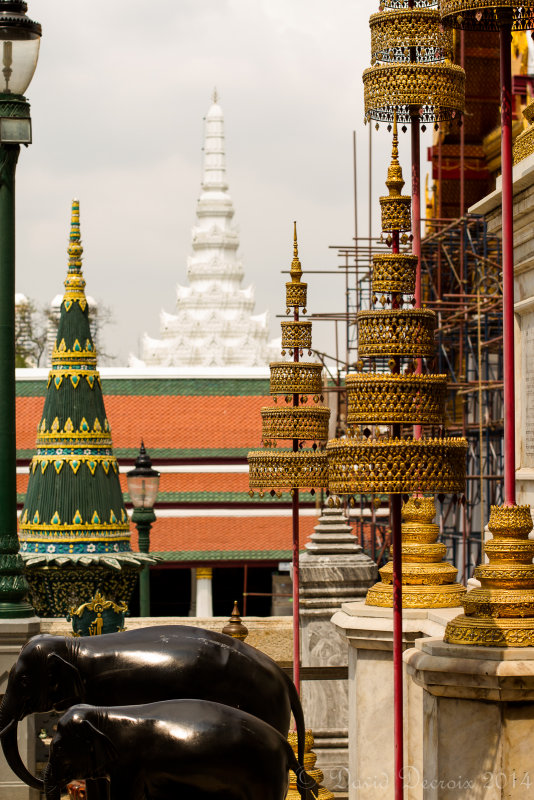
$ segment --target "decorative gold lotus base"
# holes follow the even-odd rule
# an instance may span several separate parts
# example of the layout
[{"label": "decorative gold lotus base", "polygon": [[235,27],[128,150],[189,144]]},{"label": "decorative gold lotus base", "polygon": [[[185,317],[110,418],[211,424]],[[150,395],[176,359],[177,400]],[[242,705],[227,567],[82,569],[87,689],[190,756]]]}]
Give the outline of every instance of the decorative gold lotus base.
[{"label": "decorative gold lotus base", "polygon": [[[312,750],[314,742],[313,732],[308,729],[305,736],[304,769],[316,782],[319,786],[319,791],[317,796],[317,800],[334,800],[334,794],[325,787],[321,786],[324,777],[322,771],[314,767],[318,756]],[[301,800],[300,792],[297,787],[296,776],[294,772],[290,770],[289,775],[289,788],[286,796],[286,800]],[[296,755],[297,752],[297,737],[295,731],[291,731],[288,735],[288,741]]]},{"label": "decorative gold lotus base", "polygon": [[448,644],[457,644],[472,645],[484,647],[534,647],[534,618],[515,619],[489,618],[480,618],[464,615],[460,615],[447,624],[444,639]]},{"label": "decorative gold lotus base", "polygon": [[[407,609],[428,608],[448,608],[461,606],[466,590],[460,583],[446,585],[430,586],[415,585],[402,587],[402,607]],[[391,584],[378,583],[369,589],[366,598],[365,604],[369,606],[393,608],[393,588]]]},{"label": "decorative gold lotus base", "polygon": [[534,542],[527,538],[533,527],[530,506],[520,506],[492,506],[488,527],[494,538],[487,543],[484,550],[490,562],[478,566],[474,574],[481,582],[481,587],[466,594],[463,603],[465,613],[448,623],[443,640],[451,644],[470,644],[489,647],[534,647],[534,566],[531,562],[534,554]]},{"label": "decorative gold lotus base", "polygon": [[[402,538],[402,604],[404,608],[423,608],[456,607],[460,606],[466,591],[462,584],[455,583],[457,568],[442,560],[446,552],[446,546],[436,541],[439,534],[439,526],[432,522],[436,513],[434,498],[413,497],[404,504],[402,511],[403,521],[401,534]],[[393,564],[391,560],[379,571],[383,581],[368,589],[366,604],[372,606],[393,607]]]}]

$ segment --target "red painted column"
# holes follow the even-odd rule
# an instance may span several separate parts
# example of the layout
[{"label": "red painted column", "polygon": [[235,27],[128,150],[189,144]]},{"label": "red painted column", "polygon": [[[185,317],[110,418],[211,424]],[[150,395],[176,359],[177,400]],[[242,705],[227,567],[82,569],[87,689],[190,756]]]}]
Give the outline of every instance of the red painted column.
[{"label": "red painted column", "polygon": [[504,373],[504,497],[505,505],[515,505],[516,500],[515,487],[515,402],[514,337],[514,286],[513,263],[513,189],[512,166],[512,88],[511,65],[511,24],[507,22],[500,27],[501,122],[502,131],[501,146],[502,178],[502,236],[503,258],[503,351]]}]

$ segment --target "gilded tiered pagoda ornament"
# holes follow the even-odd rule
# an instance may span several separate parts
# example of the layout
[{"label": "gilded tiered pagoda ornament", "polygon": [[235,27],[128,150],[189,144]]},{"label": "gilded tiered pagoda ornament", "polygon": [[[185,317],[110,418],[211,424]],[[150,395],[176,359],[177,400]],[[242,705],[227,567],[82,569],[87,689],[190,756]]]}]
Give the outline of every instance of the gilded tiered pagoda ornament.
[{"label": "gilded tiered pagoda ornament", "polygon": [[[445,546],[436,542],[439,527],[431,523],[435,514],[434,500],[423,495],[436,492],[463,493],[467,444],[463,438],[446,438],[441,434],[444,423],[447,375],[416,374],[416,359],[431,359],[435,356],[434,312],[427,309],[413,309],[408,297],[414,293],[416,260],[412,254],[400,252],[401,234],[406,245],[411,224],[410,197],[401,194],[404,183],[398,157],[396,119],[394,125],[392,162],[388,171],[388,195],[380,198],[383,228],[393,253],[374,255],[372,275],[373,302],[383,307],[358,312],[359,338],[359,373],[347,375],[349,433],[346,438],[328,441],[329,489],[334,495],[414,493],[403,509],[402,544],[402,599],[406,608],[458,606],[466,589],[455,581],[457,569],[443,562]],[[380,572],[383,581],[369,590],[366,601],[368,605],[393,606],[393,570],[390,562]],[[421,426],[425,435],[415,439],[412,426]]]},{"label": "gilded tiered pagoda ornament", "polygon": [[437,0],[383,0],[380,5],[380,12],[370,17],[372,66],[363,73],[365,111],[366,119],[391,122],[395,113],[400,124],[408,123],[415,119],[422,123],[436,122],[458,118],[464,112],[465,74],[462,68],[451,63],[452,39],[450,33],[442,28]]},{"label": "gilded tiered pagoda ornament", "polygon": [[[249,481],[252,494],[256,488],[262,497],[266,490],[278,495],[288,490],[326,488],[328,483],[326,453],[316,445],[327,442],[330,408],[319,404],[323,401],[322,372],[322,363],[299,361],[305,350],[311,355],[312,335],[312,321],[300,319],[300,308],[306,312],[307,298],[307,283],[301,281],[302,269],[298,254],[297,236],[295,224],[294,243],[294,257],[290,268],[291,281],[286,283],[286,308],[288,315],[293,311],[293,319],[281,321],[282,335],[282,356],[287,354],[294,360],[270,363],[270,392],[274,397],[277,406],[262,408],[262,438],[265,449],[248,453]],[[292,448],[276,449],[278,442],[288,441],[292,442]],[[283,397],[283,406],[277,403],[279,397]],[[307,443],[312,443],[312,447],[303,447]]]},{"label": "gilded tiered pagoda ornament", "polygon": [[115,603],[128,602],[142,564],[153,560],[143,554],[131,552],[128,518],[119,481],[117,459],[113,456],[111,433],[104,406],[96,352],[90,329],[83,274],[78,201],[73,201],[67,278],[43,412],[38,428],[37,451],[31,462],[28,488],[19,524],[19,538],[33,605],[39,616],[65,616],[73,606],[77,607],[93,598],[97,592]]}]

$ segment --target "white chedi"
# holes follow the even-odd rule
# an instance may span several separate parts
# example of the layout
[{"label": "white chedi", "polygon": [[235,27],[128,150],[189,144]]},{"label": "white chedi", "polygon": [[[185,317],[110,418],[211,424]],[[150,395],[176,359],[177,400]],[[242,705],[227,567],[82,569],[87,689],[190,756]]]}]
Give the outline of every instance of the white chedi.
[{"label": "white chedi", "polygon": [[196,212],[196,221],[192,233],[192,253],[187,262],[188,286],[178,285],[176,313],[172,314],[162,311],[160,317],[160,339],[143,336],[141,360],[130,356],[130,366],[190,367],[229,366],[262,367],[279,356],[280,343],[268,341],[268,313],[254,315],[254,288],[241,288],[244,272],[242,264],[237,255],[240,237],[233,221],[234,210],[226,178],[223,113],[214,91],[213,101],[206,117],[203,177]]}]

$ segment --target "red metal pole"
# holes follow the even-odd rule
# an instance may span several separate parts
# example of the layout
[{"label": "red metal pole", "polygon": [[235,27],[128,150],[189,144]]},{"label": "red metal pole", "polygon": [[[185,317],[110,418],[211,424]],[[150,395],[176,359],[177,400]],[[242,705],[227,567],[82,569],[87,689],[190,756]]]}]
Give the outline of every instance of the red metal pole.
[{"label": "red metal pole", "polygon": [[[402,651],[402,566],[401,519],[402,499],[400,494],[390,494],[390,507],[392,534],[393,558],[393,673],[394,695],[394,794],[395,800],[403,800],[403,674]],[[399,231],[393,231],[392,236],[392,253],[399,253]],[[401,435],[400,425],[392,425],[392,433],[394,438]],[[400,371],[400,362],[398,358],[394,371]],[[394,299],[392,307],[399,306]]]},{"label": "red metal pole", "polygon": [[293,679],[298,693],[300,694],[300,620],[299,585],[300,581],[299,572],[299,489],[293,489],[292,504],[293,544],[292,552],[293,560],[293,583],[292,587],[293,597]]},{"label": "red metal pole", "polygon": [[415,308],[421,308],[421,266],[420,262],[421,252],[421,231],[420,227],[421,213],[420,172],[420,127],[418,117],[412,117],[411,126],[411,150],[412,172],[412,252],[418,258],[418,262],[416,270],[415,296]]},{"label": "red metal pole", "polygon": [[402,800],[403,796],[403,674],[402,649],[402,556],[401,533],[401,517],[402,497],[398,494],[390,495],[393,555],[393,662],[394,684],[394,776],[395,800]]},{"label": "red metal pole", "polygon": [[[299,488],[292,488],[292,553],[293,575],[292,587],[293,603],[293,678],[297,691],[300,696],[300,611],[299,588],[300,584],[299,563]],[[299,348],[295,347],[293,351],[293,362],[299,362]],[[293,407],[299,407],[299,393],[293,393]],[[299,446],[299,439],[293,439],[293,452],[298,452]],[[299,321],[299,306],[294,306],[294,320]],[[295,238],[296,236],[296,222],[295,224]]]},{"label": "red metal pole", "polygon": [[513,263],[513,187],[512,164],[512,88],[511,65],[511,23],[507,22],[501,25],[500,34],[501,117],[502,211],[503,283],[503,351],[504,373],[504,495],[505,505],[516,505],[515,485],[515,406],[514,343],[514,286]]}]

